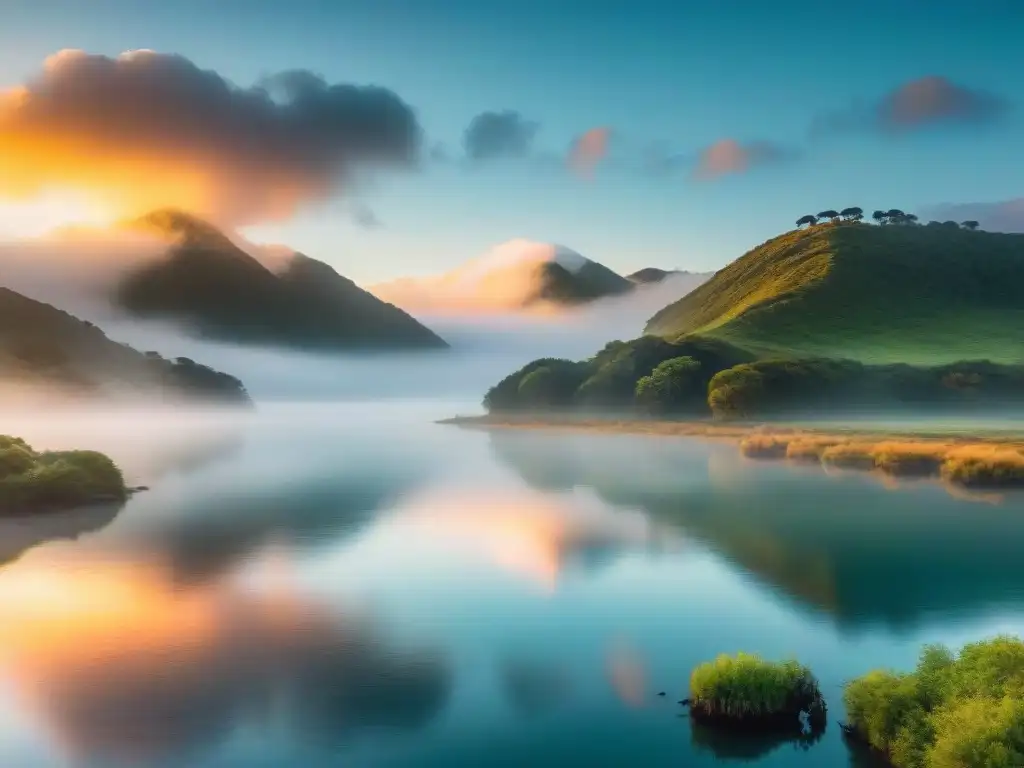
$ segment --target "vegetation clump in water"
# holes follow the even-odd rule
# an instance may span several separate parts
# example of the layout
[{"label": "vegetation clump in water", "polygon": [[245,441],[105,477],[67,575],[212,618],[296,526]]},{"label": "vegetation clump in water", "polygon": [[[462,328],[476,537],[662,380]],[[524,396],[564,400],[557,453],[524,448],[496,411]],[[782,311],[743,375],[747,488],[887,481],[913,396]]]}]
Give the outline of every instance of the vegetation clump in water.
[{"label": "vegetation clump in water", "polygon": [[36,452],[21,438],[0,435],[0,514],[13,514],[64,509],[97,502],[123,502],[128,494],[121,471],[109,457],[99,452],[85,450]]},{"label": "vegetation clump in water", "polygon": [[[795,661],[771,662],[752,654],[740,653],[735,656],[722,655],[695,668],[690,677],[690,714],[698,721],[747,730],[776,730],[815,735],[824,731],[826,720],[826,705],[816,679],[808,669]],[[806,730],[802,721],[802,715],[808,720]]]},{"label": "vegetation clump in water", "polygon": [[984,766],[988,768],[1015,768],[1024,765],[1024,643],[1018,638],[1006,636],[966,645],[957,657],[944,646],[926,646],[915,671],[906,675],[877,669],[847,684],[843,697],[850,721],[846,732],[885,754],[897,768],[961,768],[965,766]]}]

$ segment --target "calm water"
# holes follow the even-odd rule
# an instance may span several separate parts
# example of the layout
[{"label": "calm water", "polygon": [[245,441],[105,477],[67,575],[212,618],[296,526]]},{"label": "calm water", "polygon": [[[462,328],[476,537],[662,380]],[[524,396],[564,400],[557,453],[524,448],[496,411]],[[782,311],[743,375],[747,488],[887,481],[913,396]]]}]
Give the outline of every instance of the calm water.
[{"label": "calm water", "polygon": [[[96,509],[35,521],[0,520],[0,765],[347,766],[708,766],[740,760],[758,766],[859,766],[838,737],[841,682],[876,665],[910,667],[922,642],[960,643],[996,633],[1024,631],[1024,569],[1020,565],[1024,502],[1011,496],[953,496],[938,484],[885,484],[875,477],[744,461],[731,444],[619,436],[467,431],[430,423],[470,404],[395,402],[382,405],[267,405],[254,418],[122,414],[5,418],[3,431],[26,434],[42,448],[85,444],[110,451],[134,482],[153,486],[120,510]],[[695,663],[736,649],[799,658],[817,672],[832,706],[828,733],[806,752],[787,744],[735,742],[692,729],[677,704]]]}]

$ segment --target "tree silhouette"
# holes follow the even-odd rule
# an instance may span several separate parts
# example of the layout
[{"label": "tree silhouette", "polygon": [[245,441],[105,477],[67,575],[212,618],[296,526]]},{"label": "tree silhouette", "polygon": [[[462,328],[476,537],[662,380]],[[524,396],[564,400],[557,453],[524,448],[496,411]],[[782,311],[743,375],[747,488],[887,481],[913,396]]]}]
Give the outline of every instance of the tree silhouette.
[{"label": "tree silhouette", "polygon": [[881,224],[885,223],[887,217],[885,212],[880,210],[875,210],[872,214],[872,218],[876,223]]},{"label": "tree silhouette", "polygon": [[918,217],[914,214],[905,214],[904,219],[905,222],[911,224],[918,224]]},{"label": "tree silhouette", "polygon": [[961,226],[966,229],[972,231],[976,230],[980,226],[978,221],[972,220],[961,222]]},{"label": "tree silhouette", "polygon": [[817,213],[817,219],[828,219],[834,222],[834,221],[838,219],[840,215],[837,211],[830,209]]},{"label": "tree silhouette", "polygon": [[796,221],[796,225],[798,228],[804,225],[811,226],[817,223],[817,217],[809,214],[802,217]]},{"label": "tree silhouette", "polygon": [[905,219],[906,214],[902,211],[898,209],[890,209],[885,214],[887,223],[894,223],[892,224],[902,223]]},{"label": "tree silhouette", "polygon": [[847,221],[860,221],[863,217],[863,210],[859,207],[849,207],[840,211],[840,216]]}]

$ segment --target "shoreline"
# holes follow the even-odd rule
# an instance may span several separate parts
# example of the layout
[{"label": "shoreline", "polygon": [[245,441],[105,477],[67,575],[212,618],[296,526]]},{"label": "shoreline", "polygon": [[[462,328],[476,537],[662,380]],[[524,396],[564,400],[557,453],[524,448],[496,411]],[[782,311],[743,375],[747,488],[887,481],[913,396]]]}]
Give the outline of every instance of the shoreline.
[{"label": "shoreline", "polygon": [[716,423],[709,421],[684,421],[580,417],[573,415],[507,415],[459,416],[441,420],[436,423],[474,429],[509,429],[569,432],[588,432],[670,438],[695,438],[735,442],[743,456],[756,460],[772,460],[881,473],[893,477],[938,479],[957,486],[982,490],[1024,488],[1024,430],[981,430],[969,435],[954,429],[924,430],[807,424],[803,423]]}]

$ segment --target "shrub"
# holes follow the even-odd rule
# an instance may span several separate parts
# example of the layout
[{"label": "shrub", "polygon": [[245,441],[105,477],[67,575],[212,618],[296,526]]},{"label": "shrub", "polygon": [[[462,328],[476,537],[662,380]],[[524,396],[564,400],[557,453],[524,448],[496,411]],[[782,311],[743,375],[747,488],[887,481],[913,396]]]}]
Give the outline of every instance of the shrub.
[{"label": "shrub", "polygon": [[856,443],[841,443],[824,449],[821,454],[821,459],[823,463],[837,467],[863,469],[869,469],[875,466],[872,444]]},{"label": "shrub", "polygon": [[933,443],[915,443],[887,441],[873,447],[874,466],[889,474],[901,476],[919,476],[937,474],[946,452],[949,448],[949,444]]},{"label": "shrub", "polygon": [[950,451],[941,465],[940,472],[943,478],[949,481],[971,487],[1024,487],[1024,454],[1016,450],[996,447],[987,448],[973,447]]},{"label": "shrub", "polygon": [[662,362],[647,376],[640,378],[635,384],[635,398],[638,404],[653,413],[662,413],[677,410],[697,410],[704,407],[703,386],[700,363],[692,357],[682,356]]},{"label": "shrub", "polygon": [[802,437],[791,440],[788,444],[786,450],[786,458],[795,461],[801,461],[820,462],[823,452],[827,449],[837,444],[836,439],[812,437]]},{"label": "shrub", "polygon": [[714,660],[700,665],[693,670],[690,680],[691,712],[695,717],[713,720],[748,722],[753,725],[759,722],[782,726],[799,726],[801,712],[808,716],[813,726],[823,727],[826,707],[816,679],[807,668],[794,661],[774,662],[766,661],[755,655],[740,653],[735,656],[721,655]]},{"label": "shrub", "polygon": [[924,648],[915,673],[901,674],[876,670],[846,684],[844,699],[853,734],[885,753],[898,768],[960,768],[967,765],[1000,768],[1024,765],[1024,642],[1017,638],[1001,637],[965,646],[958,657],[939,645]]},{"label": "shrub", "polygon": [[31,450],[23,440],[0,436],[0,454],[0,512],[27,512],[76,506],[98,501],[124,501],[127,491],[121,471],[108,456],[94,451],[57,451],[38,453]]},{"label": "shrub", "polygon": [[754,414],[762,409],[764,396],[764,376],[751,364],[742,364],[716,374],[709,383],[708,403],[714,416],[721,418],[743,418]]},{"label": "shrub", "polygon": [[750,434],[740,442],[740,450],[743,455],[752,458],[759,458],[772,459],[786,457],[790,441],[790,437],[770,434]]}]

